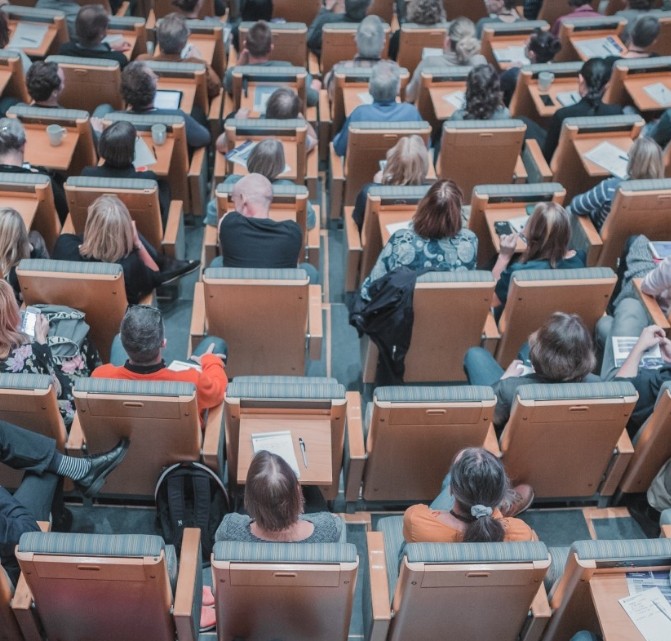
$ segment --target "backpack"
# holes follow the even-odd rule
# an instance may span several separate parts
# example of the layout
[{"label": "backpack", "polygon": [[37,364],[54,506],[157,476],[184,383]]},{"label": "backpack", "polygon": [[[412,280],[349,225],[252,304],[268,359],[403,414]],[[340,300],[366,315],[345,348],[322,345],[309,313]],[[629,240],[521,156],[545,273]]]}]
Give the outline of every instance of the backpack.
[{"label": "backpack", "polygon": [[174,463],[164,469],[158,480],[155,491],[158,525],[166,543],[175,545],[178,555],[180,554],[184,527],[199,527],[201,532],[201,544],[203,565],[208,565],[214,543],[215,533],[224,516],[230,511],[228,494],[224,485],[214,471],[199,462]]}]

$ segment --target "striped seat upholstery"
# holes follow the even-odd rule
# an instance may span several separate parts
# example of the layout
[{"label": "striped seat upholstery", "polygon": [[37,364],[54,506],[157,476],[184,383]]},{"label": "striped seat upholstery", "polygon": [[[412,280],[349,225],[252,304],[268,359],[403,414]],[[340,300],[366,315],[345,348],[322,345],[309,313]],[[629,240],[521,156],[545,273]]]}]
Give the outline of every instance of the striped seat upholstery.
[{"label": "striped seat upholstery", "polygon": [[99,394],[120,395],[163,396],[191,396],[195,394],[196,388],[192,383],[168,381],[148,381],[113,379],[95,378],[80,378],[76,384],[76,392]]},{"label": "striped seat upholstery", "polygon": [[85,534],[46,532],[29,532],[22,535],[18,547],[18,552],[30,552],[34,554],[49,554],[79,556],[93,556],[116,557],[120,556],[137,557],[158,557],[165,548],[165,544],[162,538],[157,536],[138,534],[113,535],[101,534]]},{"label": "striped seat upholstery", "polygon": [[31,271],[53,273],[71,273],[116,276],[123,274],[122,266],[116,263],[87,262],[45,259],[24,259],[20,262],[19,269],[27,271]]},{"label": "striped seat upholstery", "polygon": [[420,403],[435,402],[478,402],[495,400],[495,396],[491,387],[485,386],[385,386],[376,388],[374,394],[377,401],[384,402]]},{"label": "striped seat upholstery", "polygon": [[224,267],[222,268],[209,268],[205,270],[205,276],[213,280],[227,279],[236,280],[307,280],[308,276],[304,270],[300,269],[286,268],[282,269],[272,268],[236,268]]},{"label": "striped seat upholstery", "polygon": [[273,562],[310,564],[331,563],[357,563],[357,553],[356,546],[350,543],[272,543],[217,541],[213,549],[213,561],[261,563],[269,563]]},{"label": "striped seat upholstery", "polygon": [[558,401],[588,399],[607,399],[631,397],[637,393],[631,382],[617,381],[610,382],[578,383],[538,384],[520,386],[517,392],[517,397],[522,401]]},{"label": "striped seat upholstery", "polygon": [[31,389],[46,390],[52,384],[52,380],[50,376],[46,374],[20,373],[0,373],[0,389],[18,389],[27,390]]},{"label": "striped seat upholstery", "polygon": [[[297,380],[293,382],[281,382],[257,380],[253,382],[241,382],[236,378],[227,389],[227,395],[232,398],[237,397],[247,399],[253,398],[268,399],[290,399],[294,398],[307,400],[328,399],[345,399],[345,387],[328,379],[304,381]],[[263,377],[254,377],[260,379]]]}]

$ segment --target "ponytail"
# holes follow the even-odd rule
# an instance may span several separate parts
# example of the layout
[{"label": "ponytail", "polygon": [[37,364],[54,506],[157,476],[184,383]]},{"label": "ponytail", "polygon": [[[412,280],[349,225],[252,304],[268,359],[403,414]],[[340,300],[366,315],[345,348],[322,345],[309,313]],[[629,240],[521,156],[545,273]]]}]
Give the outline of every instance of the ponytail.
[{"label": "ponytail", "polygon": [[469,36],[462,39],[455,45],[454,50],[460,65],[469,65],[471,59],[480,52],[480,41],[473,36]]},{"label": "ponytail", "polygon": [[504,539],[505,531],[503,526],[499,520],[493,518],[493,508],[478,504],[471,507],[470,509],[473,520],[468,523],[463,540],[465,542],[502,542]]}]

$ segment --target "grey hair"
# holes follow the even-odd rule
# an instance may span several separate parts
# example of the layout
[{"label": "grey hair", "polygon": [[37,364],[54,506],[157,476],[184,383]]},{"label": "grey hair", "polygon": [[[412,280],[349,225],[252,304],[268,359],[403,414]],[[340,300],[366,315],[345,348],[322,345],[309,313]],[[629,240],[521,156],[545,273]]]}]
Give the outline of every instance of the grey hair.
[{"label": "grey hair", "polygon": [[161,312],[156,308],[143,305],[134,305],[128,309],[121,323],[120,330],[121,342],[130,359],[134,362],[140,364],[149,364],[159,356],[165,333],[163,320]]},{"label": "grey hair", "polygon": [[385,43],[385,37],[382,19],[375,15],[369,15],[360,23],[355,37],[358,53],[361,57],[369,59],[380,59]]},{"label": "grey hair", "polygon": [[174,12],[169,14],[159,21],[156,34],[158,42],[163,53],[172,54],[179,54],[185,46],[189,35],[189,30],[185,18],[180,14]]},{"label": "grey hair", "polygon": [[25,131],[21,122],[15,118],[2,118],[0,121],[0,156],[12,151],[18,151],[26,142],[26,138]]},{"label": "grey hair", "polygon": [[384,60],[377,63],[373,68],[369,83],[369,91],[375,102],[391,102],[395,100],[400,90],[400,69],[396,63]]}]

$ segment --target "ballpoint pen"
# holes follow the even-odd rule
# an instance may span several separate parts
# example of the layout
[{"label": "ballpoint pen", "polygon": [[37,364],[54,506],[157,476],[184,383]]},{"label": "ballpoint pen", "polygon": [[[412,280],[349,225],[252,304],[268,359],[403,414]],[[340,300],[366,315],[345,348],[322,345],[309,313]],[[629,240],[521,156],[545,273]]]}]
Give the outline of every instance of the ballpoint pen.
[{"label": "ballpoint pen", "polygon": [[301,452],[303,461],[305,468],[308,468],[308,463],[306,451],[306,446],[304,441],[302,437],[299,437],[299,445]]}]

